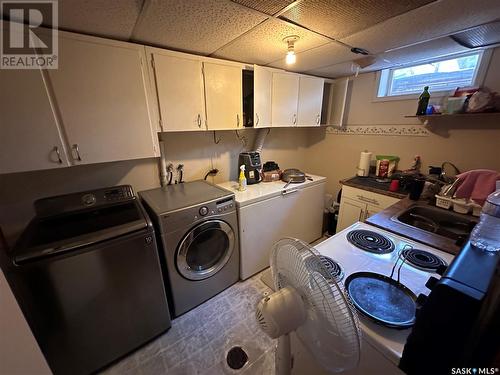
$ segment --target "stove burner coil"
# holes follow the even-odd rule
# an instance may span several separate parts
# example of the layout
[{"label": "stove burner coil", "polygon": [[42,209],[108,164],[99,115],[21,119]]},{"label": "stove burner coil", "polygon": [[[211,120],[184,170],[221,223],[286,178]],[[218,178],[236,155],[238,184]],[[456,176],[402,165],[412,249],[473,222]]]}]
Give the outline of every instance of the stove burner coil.
[{"label": "stove burner coil", "polygon": [[391,240],[384,236],[378,233],[372,231],[366,230],[354,230],[347,233],[347,238],[350,243],[359,248],[366,251],[377,254],[384,254],[391,253],[395,248],[394,244]]},{"label": "stove burner coil", "polygon": [[320,256],[321,261],[330,274],[332,279],[337,282],[341,281],[344,275],[343,276],[343,271],[340,265],[335,261],[329,257],[321,255]]},{"label": "stove burner coil", "polygon": [[422,250],[418,249],[407,248],[402,250],[401,256],[407,260],[405,262],[418,269],[431,272],[436,272],[438,268],[442,265],[446,266],[447,265],[445,261],[439,257],[427,251]]}]

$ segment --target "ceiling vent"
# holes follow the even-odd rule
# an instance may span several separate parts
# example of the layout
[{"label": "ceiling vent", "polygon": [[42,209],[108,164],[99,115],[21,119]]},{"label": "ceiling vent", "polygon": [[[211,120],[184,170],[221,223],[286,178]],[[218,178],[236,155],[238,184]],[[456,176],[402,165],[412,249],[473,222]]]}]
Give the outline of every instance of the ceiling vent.
[{"label": "ceiling vent", "polygon": [[481,25],[458,33],[450,36],[451,38],[461,45],[468,48],[492,47],[496,45],[500,45],[500,20],[499,20]]}]

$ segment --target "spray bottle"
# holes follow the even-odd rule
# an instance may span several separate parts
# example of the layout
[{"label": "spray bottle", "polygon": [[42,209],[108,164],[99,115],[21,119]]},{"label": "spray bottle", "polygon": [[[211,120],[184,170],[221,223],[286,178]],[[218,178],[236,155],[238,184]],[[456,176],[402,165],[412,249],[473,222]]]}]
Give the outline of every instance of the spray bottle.
[{"label": "spray bottle", "polygon": [[246,190],[247,182],[247,180],[245,176],[245,165],[241,165],[240,168],[239,181],[239,185],[238,189],[239,191],[243,191]]}]

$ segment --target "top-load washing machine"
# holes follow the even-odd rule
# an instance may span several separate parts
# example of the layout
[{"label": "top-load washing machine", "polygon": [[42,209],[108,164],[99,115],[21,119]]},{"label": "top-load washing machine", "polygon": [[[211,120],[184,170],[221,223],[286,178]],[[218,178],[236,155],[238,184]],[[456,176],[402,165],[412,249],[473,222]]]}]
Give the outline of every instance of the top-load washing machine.
[{"label": "top-load washing machine", "polygon": [[171,293],[172,313],[176,317],[200,304],[235,283],[239,277],[239,253],[238,222],[233,193],[222,188],[202,180],[166,186],[138,193],[155,224],[160,238],[160,250],[164,263],[164,276]]}]

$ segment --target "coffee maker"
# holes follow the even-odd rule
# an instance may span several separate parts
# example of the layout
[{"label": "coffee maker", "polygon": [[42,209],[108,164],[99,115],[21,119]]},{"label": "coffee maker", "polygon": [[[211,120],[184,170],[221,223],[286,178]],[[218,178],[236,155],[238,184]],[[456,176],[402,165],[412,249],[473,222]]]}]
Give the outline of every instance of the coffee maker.
[{"label": "coffee maker", "polygon": [[245,165],[245,176],[247,180],[248,185],[259,183],[261,180],[261,174],[262,166],[260,157],[260,153],[255,151],[251,151],[249,152],[242,152],[239,154],[238,167],[238,173],[240,165]]}]

